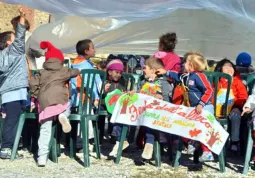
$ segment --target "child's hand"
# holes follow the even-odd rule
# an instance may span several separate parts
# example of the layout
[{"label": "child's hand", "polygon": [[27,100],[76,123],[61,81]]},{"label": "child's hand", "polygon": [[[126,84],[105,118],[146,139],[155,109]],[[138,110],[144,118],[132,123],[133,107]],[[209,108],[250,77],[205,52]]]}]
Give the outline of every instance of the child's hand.
[{"label": "child's hand", "polygon": [[21,17],[25,17],[25,11],[24,13],[22,6],[21,8],[20,6],[19,11]]},{"label": "child's hand", "polygon": [[137,92],[134,90],[130,91],[127,93],[131,96],[135,94]]},{"label": "child's hand", "polygon": [[31,102],[30,111],[31,113],[35,108],[35,103]]},{"label": "child's hand", "polygon": [[94,102],[94,106],[97,107],[99,106],[99,100],[97,98]]},{"label": "child's hand", "polygon": [[198,104],[195,109],[197,110],[195,111],[199,114],[203,113],[202,112],[203,106],[200,104]]},{"label": "child's hand", "polygon": [[6,117],[6,113],[1,113],[2,119],[5,119]]},{"label": "child's hand", "polygon": [[105,84],[105,91],[106,93],[110,91],[109,90],[111,85],[112,84],[109,83]]},{"label": "child's hand", "polygon": [[159,94],[156,94],[155,98],[156,97],[158,99],[163,100],[163,96]]},{"label": "child's hand", "polygon": [[164,75],[167,71],[166,70],[162,68],[163,69],[157,69],[156,74],[159,75]]},{"label": "child's hand", "polygon": [[245,113],[249,113],[252,112],[251,108],[246,107],[242,109],[244,110],[243,111],[241,115],[242,117]]}]

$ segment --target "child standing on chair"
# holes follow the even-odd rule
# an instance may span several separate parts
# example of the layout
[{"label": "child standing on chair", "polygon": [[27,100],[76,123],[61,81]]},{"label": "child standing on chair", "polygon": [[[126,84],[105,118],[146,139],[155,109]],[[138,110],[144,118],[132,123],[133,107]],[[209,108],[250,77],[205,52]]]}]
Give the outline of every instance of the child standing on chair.
[{"label": "child standing on chair", "polygon": [[[166,76],[171,78],[178,82],[182,82],[182,84],[186,91],[184,94],[184,105],[191,107],[195,107],[196,112],[199,114],[203,111],[201,110],[207,110],[213,114],[214,112],[214,108],[212,104],[210,102],[212,97],[213,91],[213,90],[210,83],[207,78],[202,72],[204,71],[206,66],[206,62],[203,56],[198,53],[191,52],[184,56],[186,56],[187,57],[184,65],[186,73],[182,74],[174,71],[159,70],[157,71],[161,74],[165,74]],[[203,152],[203,153],[201,157],[199,159],[200,162],[209,161],[213,160],[213,156],[211,151],[205,146],[201,144]]]},{"label": "child standing on chair", "polygon": [[29,81],[30,89],[32,96],[38,99],[40,106],[39,122],[41,123],[40,132],[40,136],[38,142],[39,149],[38,152],[38,166],[45,166],[48,158],[50,140],[51,138],[52,125],[53,119],[57,116],[58,120],[62,126],[63,133],[67,133],[71,131],[71,126],[67,117],[69,116],[70,112],[71,103],[69,101],[69,90],[66,84],[69,79],[77,76],[81,72],[77,69],[70,69],[63,67],[64,61],[64,57],[61,51],[56,48],[49,42],[41,42],[40,47],[43,49],[49,49],[45,54],[45,61],[43,65],[43,69],[37,74]]}]

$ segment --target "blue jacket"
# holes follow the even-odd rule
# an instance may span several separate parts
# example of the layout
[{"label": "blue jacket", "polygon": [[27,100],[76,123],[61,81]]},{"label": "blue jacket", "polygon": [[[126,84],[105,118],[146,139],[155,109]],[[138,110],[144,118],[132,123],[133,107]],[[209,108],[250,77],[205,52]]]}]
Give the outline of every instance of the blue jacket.
[{"label": "blue jacket", "polygon": [[[88,58],[87,60],[80,56],[78,56],[73,62],[73,64],[71,66],[72,68],[77,69],[94,69],[93,65]],[[78,106],[79,100],[77,86],[77,80],[76,78],[72,78],[71,80],[72,96],[72,102],[73,106]],[[99,91],[102,84],[102,82],[100,76],[96,76],[95,78],[95,82],[93,90],[94,95],[93,98],[96,99],[100,99],[99,96]],[[85,77],[84,84],[86,87],[87,80]],[[87,77],[89,76],[84,76]]]},{"label": "blue jacket", "polygon": [[188,95],[191,107],[194,107],[200,104],[203,106],[204,106],[211,103],[211,98],[213,94],[213,90],[210,83],[207,78],[206,75],[200,72],[196,72],[186,73],[183,74],[172,71],[167,71],[166,76],[167,76],[173,79],[178,82],[182,82],[188,89]]},{"label": "blue jacket", "polygon": [[0,52],[0,94],[1,94],[18,89],[28,87],[28,67],[25,55],[25,34],[26,30],[25,25],[18,24],[17,27],[14,42],[8,47],[1,51]]}]

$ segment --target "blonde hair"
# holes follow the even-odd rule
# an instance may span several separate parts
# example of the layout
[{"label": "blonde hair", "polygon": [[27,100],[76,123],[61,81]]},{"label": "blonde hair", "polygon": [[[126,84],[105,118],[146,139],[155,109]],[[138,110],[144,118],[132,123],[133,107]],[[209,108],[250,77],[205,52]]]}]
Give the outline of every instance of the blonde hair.
[{"label": "blonde hair", "polygon": [[206,70],[207,63],[203,56],[200,53],[196,52],[189,52],[184,55],[185,57],[185,59],[184,60],[189,62],[189,64],[193,67],[195,71],[197,71],[201,72]]},{"label": "blonde hair", "polygon": [[146,66],[150,67],[150,69],[157,69],[155,70],[159,69],[164,68],[164,65],[162,61],[161,60],[161,59],[151,56],[151,57],[146,60],[145,63]]}]

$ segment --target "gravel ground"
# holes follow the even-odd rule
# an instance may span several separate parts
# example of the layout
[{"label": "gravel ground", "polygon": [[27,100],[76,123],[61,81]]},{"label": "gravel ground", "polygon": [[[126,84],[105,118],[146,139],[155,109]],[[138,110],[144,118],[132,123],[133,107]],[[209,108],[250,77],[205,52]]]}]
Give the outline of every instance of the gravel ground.
[{"label": "gravel ground", "polygon": [[[92,151],[90,159],[92,165],[88,168],[84,168],[79,160],[79,158],[83,159],[81,153],[78,154],[78,159],[71,159],[63,152],[57,164],[50,161],[49,160],[45,168],[41,168],[37,167],[32,154],[22,152],[24,153],[25,158],[21,160],[16,160],[12,162],[8,160],[0,160],[0,177],[9,178],[19,177],[20,178],[30,178],[34,177],[43,178],[67,178],[71,177],[74,178],[78,177],[99,178],[103,177],[105,178],[140,177],[156,177],[160,178],[171,177],[185,178],[196,177],[204,177],[208,178],[221,177],[246,177],[241,174],[242,168],[240,160],[244,160],[242,158],[234,159],[228,159],[227,169],[226,173],[220,173],[218,169],[218,163],[215,162],[203,164],[193,164],[191,157],[184,155],[181,160],[181,166],[175,169],[171,165],[166,156],[162,156],[162,164],[161,168],[156,168],[153,161],[145,163],[142,161],[140,156],[143,151],[138,151],[134,145],[131,145],[124,154],[119,165],[115,165],[112,160],[107,157],[113,145],[109,143],[104,143],[101,149],[102,155],[101,160],[95,159],[95,153]],[[250,170],[248,177],[255,177],[255,171]],[[232,165],[230,162],[236,163]]]}]

